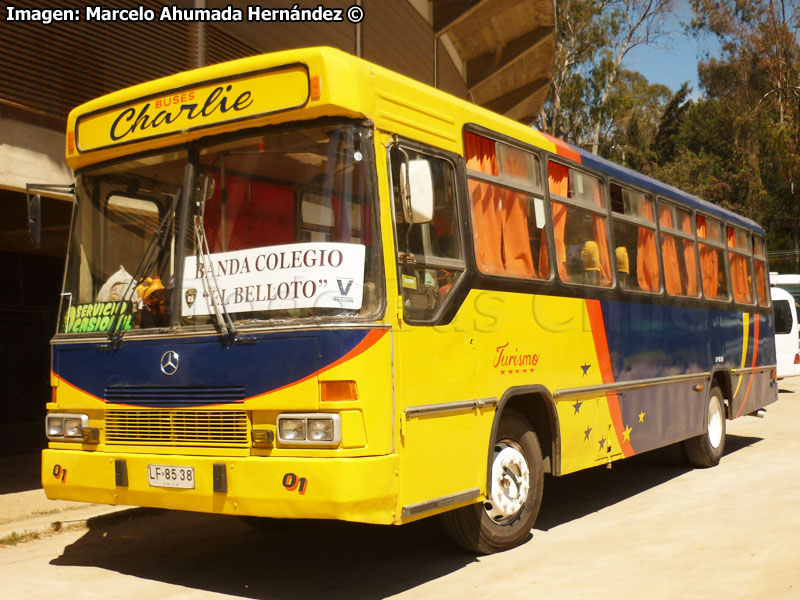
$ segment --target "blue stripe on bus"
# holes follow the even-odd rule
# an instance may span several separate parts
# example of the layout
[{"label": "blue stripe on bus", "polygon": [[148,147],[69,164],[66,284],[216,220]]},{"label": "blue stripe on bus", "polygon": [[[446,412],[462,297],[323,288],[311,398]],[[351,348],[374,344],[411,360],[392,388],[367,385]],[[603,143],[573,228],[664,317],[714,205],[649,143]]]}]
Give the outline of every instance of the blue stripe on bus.
[{"label": "blue stripe on bus", "polygon": [[[743,318],[741,313],[704,308],[672,306],[656,304],[601,301],[614,381],[626,381],[696,372],[707,372],[717,365],[732,369],[740,368],[743,348]],[[762,315],[759,339],[758,365],[775,363],[775,351],[766,332],[772,330]],[[748,338],[747,367],[752,366],[754,319],[760,317],[756,314],[751,314]],[[723,362],[708,364],[719,356]]]},{"label": "blue stripe on bus", "polygon": [[[614,382],[621,382],[694,373],[707,373],[718,365],[728,370],[775,364],[772,316],[750,313],[746,350],[744,344],[744,321],[742,313],[700,308],[602,301],[603,320]],[[703,381],[677,381],[670,384],[623,390],[615,395],[619,405],[622,429],[629,431],[631,447],[637,453],[683,440],[702,433],[705,428],[704,388],[694,387]],[[738,395],[730,400],[730,410],[740,413],[764,404],[762,400],[775,393],[768,374],[762,374],[750,392],[751,401],[745,406],[746,391],[755,376],[747,372]],[[733,375],[731,391],[735,394],[739,376]],[[755,323],[759,322],[757,337]]]},{"label": "blue stripe on bus", "polygon": [[[77,388],[103,400],[124,400],[125,404],[142,406],[181,407],[229,403],[269,392],[303,380],[348,354],[368,335],[369,329],[350,330],[322,330],[259,335],[252,336],[250,343],[224,344],[218,339],[209,337],[180,339],[126,340],[117,351],[101,351],[102,344],[59,344],[53,348],[53,369],[55,374]],[[171,349],[179,354],[179,369],[172,375],[166,375],[161,368],[162,355]]]}]

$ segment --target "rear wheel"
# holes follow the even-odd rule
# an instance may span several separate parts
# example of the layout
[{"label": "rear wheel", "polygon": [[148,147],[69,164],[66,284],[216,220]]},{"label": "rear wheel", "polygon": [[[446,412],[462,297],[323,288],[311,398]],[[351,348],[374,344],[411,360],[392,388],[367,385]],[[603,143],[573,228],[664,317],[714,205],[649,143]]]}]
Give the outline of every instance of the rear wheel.
[{"label": "rear wheel", "polygon": [[508,410],[501,417],[492,454],[490,487],[485,503],[471,505],[442,514],[444,528],[455,542],[469,551],[486,554],[507,550],[522,543],[529,534],[538,514],[542,499],[543,487],[542,455],[537,437],[527,420],[518,413]]},{"label": "rear wheel", "polygon": [[717,465],[722,457],[724,451],[726,432],[726,419],[725,408],[722,391],[715,383],[710,388],[706,413],[706,429],[704,433],[697,437],[686,440],[685,445],[690,464],[696,467],[705,468]]}]

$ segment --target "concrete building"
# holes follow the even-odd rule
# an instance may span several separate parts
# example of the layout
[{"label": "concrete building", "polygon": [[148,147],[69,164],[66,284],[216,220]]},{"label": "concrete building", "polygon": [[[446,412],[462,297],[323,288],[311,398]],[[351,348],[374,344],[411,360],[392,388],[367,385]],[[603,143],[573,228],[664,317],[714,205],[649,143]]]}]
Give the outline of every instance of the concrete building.
[{"label": "concrete building", "polygon": [[[73,175],[63,162],[66,115],[71,108],[89,99],[120,88],[198,66],[281,49],[321,45],[334,46],[524,122],[531,122],[543,103],[549,87],[554,49],[554,0],[326,0],[324,7],[345,10],[354,4],[363,10],[362,21],[277,23],[249,20],[207,23],[184,20],[104,21],[86,13],[87,3],[73,0],[50,0],[46,7],[81,20],[44,22],[57,15],[42,12],[43,4],[35,0],[0,1],[0,159],[0,263],[3,275],[0,286],[0,454],[40,448],[45,444],[43,427],[45,404],[49,398],[49,341],[54,331],[72,206],[70,196],[52,192],[43,193],[41,246],[34,249],[27,232],[26,184],[72,184]],[[149,9],[160,15],[162,9],[223,9],[228,6],[246,11],[255,3],[238,0],[181,0],[169,3],[154,0],[104,0],[103,9]],[[264,0],[256,5],[265,8],[291,8],[296,3]],[[301,8],[316,8],[316,3],[298,3]]]}]

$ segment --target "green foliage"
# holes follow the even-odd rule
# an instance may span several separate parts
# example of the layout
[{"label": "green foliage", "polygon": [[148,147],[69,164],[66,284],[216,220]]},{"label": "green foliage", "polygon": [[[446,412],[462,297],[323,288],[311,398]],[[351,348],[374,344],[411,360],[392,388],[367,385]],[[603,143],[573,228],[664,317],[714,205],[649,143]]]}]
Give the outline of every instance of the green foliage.
[{"label": "green foliage", "polygon": [[[699,63],[700,98],[691,101],[687,83],[673,94],[664,87],[650,84],[641,74],[624,69],[624,59],[631,44],[651,44],[659,32],[659,19],[671,8],[671,4],[630,0],[566,0],[558,2],[559,36],[552,94],[542,114],[542,128],[569,141],[758,221],[765,227],[772,250],[800,250],[800,0],[689,0],[694,14],[688,29],[698,36],[708,36],[717,41],[719,55]],[[800,272],[797,258],[772,265],[778,271]],[[643,10],[659,8],[639,30],[633,26]]]}]

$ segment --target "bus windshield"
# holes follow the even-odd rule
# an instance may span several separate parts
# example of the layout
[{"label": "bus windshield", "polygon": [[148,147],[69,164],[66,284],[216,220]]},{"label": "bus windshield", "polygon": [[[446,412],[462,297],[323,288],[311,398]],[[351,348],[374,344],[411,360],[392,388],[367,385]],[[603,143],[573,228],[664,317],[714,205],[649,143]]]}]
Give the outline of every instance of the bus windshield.
[{"label": "bus windshield", "polygon": [[91,333],[142,329],[206,327],[225,319],[238,327],[313,321],[374,319],[383,305],[376,203],[371,174],[371,130],[359,126],[338,124],[278,130],[134,159],[80,172],[77,178],[77,199],[59,322],[59,333]]}]

